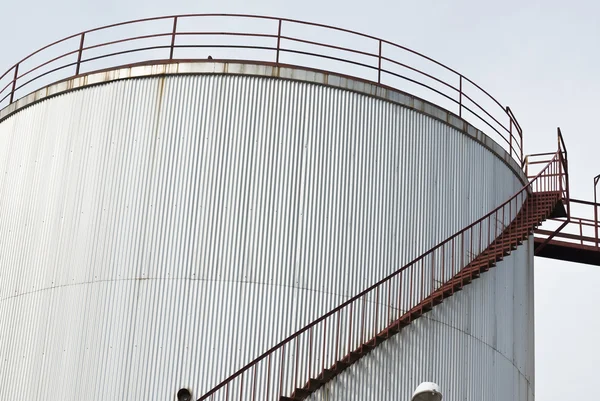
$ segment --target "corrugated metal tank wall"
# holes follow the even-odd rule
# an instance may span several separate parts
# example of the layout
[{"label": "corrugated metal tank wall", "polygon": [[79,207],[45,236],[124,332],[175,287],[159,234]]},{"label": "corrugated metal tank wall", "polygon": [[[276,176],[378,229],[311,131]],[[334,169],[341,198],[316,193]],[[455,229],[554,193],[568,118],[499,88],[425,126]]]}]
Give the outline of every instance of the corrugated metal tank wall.
[{"label": "corrugated metal tank wall", "polygon": [[398,105],[361,94],[303,82],[246,76],[191,75],[125,80],[78,90],[35,104],[0,123],[0,365],[0,398],[9,399],[27,389],[32,397],[53,400],[75,399],[112,400],[131,394],[140,399],[171,400],[179,387],[190,387],[196,397],[284,337],[497,206],[523,185],[499,158],[467,136],[440,121]]},{"label": "corrugated metal tank wall", "polygon": [[477,400],[496,401],[513,400],[534,401],[534,349],[533,242],[531,238],[496,266],[469,285],[377,348],[314,394],[309,400],[348,401],[366,401],[410,400],[413,391],[423,381],[433,381],[440,385],[444,400]]}]

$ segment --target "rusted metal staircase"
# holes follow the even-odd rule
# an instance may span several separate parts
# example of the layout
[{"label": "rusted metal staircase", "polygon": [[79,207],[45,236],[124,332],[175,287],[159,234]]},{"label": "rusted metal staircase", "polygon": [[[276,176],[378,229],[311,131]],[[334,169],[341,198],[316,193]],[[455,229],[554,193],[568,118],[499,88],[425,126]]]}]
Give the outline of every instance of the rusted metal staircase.
[{"label": "rusted metal staircase", "polygon": [[526,201],[518,215],[504,231],[489,246],[466,266],[435,291],[383,330],[351,352],[314,378],[309,379],[303,387],[295,389],[289,397],[281,396],[280,401],[297,401],[304,400],[321,387],[392,336],[398,333],[412,322],[428,312],[468,284],[501,261],[526,240],[532,234],[534,229],[549,217],[560,214],[560,192],[533,193]]},{"label": "rusted metal staircase", "polygon": [[561,148],[529,183],[503,204],[401,268],[348,300],[279,343],[232,375],[198,400],[303,400],[394,335],[487,271],[508,255],[532,235],[535,229],[547,218],[557,217],[565,215],[566,174]]}]

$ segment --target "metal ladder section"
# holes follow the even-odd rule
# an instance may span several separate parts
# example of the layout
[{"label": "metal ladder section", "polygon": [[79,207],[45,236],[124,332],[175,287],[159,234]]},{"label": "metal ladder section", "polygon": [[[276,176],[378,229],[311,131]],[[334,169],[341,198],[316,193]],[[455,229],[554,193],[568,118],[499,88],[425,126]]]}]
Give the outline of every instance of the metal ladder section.
[{"label": "metal ladder section", "polygon": [[526,185],[503,204],[383,279],[369,287],[282,341],[252,361],[198,399],[198,401],[259,400],[299,401],[307,398],[321,387],[401,330],[490,269],[525,241],[544,220],[565,210],[562,203],[566,196],[566,172],[563,168],[563,154],[560,148],[543,169]]}]

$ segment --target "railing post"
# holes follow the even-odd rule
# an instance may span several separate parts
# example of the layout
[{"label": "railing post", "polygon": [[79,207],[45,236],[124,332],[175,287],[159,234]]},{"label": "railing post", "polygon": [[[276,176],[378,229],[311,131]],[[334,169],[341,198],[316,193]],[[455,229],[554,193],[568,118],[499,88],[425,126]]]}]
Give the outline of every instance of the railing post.
[{"label": "railing post", "polygon": [[419,303],[425,298],[425,264],[424,259],[423,257],[420,261],[421,269],[421,279],[420,294],[416,302]]},{"label": "railing post", "polygon": [[374,330],[373,334],[368,336],[370,338],[375,336],[378,332],[378,328],[379,308],[379,289],[380,287],[378,285],[376,292],[375,311],[375,317],[373,326]]},{"label": "railing post", "polygon": [[428,295],[432,295],[434,293],[435,289],[434,285],[435,277],[435,252],[434,250],[431,254],[432,263],[431,264],[431,279],[430,294]]},{"label": "railing post", "polygon": [[16,84],[18,76],[19,64],[16,64],[14,68],[15,68],[15,70],[12,84],[12,88],[10,98],[10,104],[12,104],[14,100],[14,96],[16,88]]},{"label": "railing post", "polygon": [[170,55],[169,59],[171,60],[173,59],[175,44],[176,35],[178,18],[176,15],[173,20],[173,25],[171,42],[170,49]]},{"label": "railing post", "polygon": [[326,343],[327,335],[327,320],[324,321],[323,335],[323,339],[322,356],[322,364],[321,371],[324,371],[326,364],[325,365],[325,360],[327,341]]},{"label": "railing post", "polygon": [[559,159],[558,166],[559,170],[558,175],[559,188],[558,188],[561,198],[563,197],[563,184],[562,180],[563,176],[563,162],[562,155],[559,151]]},{"label": "railing post", "polygon": [[280,54],[281,35],[282,25],[282,21],[283,20],[279,19],[278,26],[277,42],[276,59],[276,64],[279,64]]},{"label": "railing post", "polygon": [[596,245],[597,249],[600,245],[599,244],[599,239],[598,220],[598,216],[597,195],[597,185],[600,179],[600,175],[599,175],[594,178],[594,211],[595,231],[595,235]]},{"label": "railing post", "polygon": [[293,388],[298,387],[298,371],[299,369],[298,365],[299,361],[299,336],[296,336],[295,341],[295,352],[294,350],[295,356],[295,364],[294,375]]},{"label": "railing post", "polygon": [[307,369],[307,377],[310,378],[311,376],[311,367],[312,363],[313,349],[312,350],[313,344],[313,328],[312,326],[309,330],[309,334],[308,355],[308,362],[306,367]]},{"label": "railing post", "polygon": [[348,335],[348,346],[347,351],[344,351],[343,354],[352,350],[352,338],[353,318],[353,305],[351,302],[349,305],[349,320],[348,328],[349,326]]},{"label": "railing post", "polygon": [[512,130],[513,126],[513,121],[509,114],[509,153],[512,158],[513,146],[512,144],[513,134]]},{"label": "railing post", "polygon": [[337,329],[335,339],[336,343],[335,348],[335,361],[339,360],[339,350],[340,330],[341,314],[340,310],[338,310],[337,315]]},{"label": "railing post", "polygon": [[519,144],[520,148],[520,159],[522,162],[523,158],[523,137],[521,129],[518,129],[520,142]]},{"label": "railing post", "polygon": [[446,245],[444,245],[443,247],[442,245],[441,256],[441,282],[440,287],[446,282],[445,275],[445,253]]},{"label": "railing post", "polygon": [[483,252],[482,245],[482,230],[483,230],[482,226],[483,226],[482,222],[480,223],[479,224],[480,229],[479,232],[479,245],[478,254],[482,253]]},{"label": "railing post", "polygon": [[266,398],[268,401],[269,397],[269,393],[271,374],[271,355],[273,354],[269,354],[268,358],[267,367],[267,375],[266,394]]},{"label": "railing post", "polygon": [[381,84],[381,74],[382,56],[382,41],[380,38],[379,42],[378,61],[378,83]]},{"label": "railing post", "polygon": [[78,52],[78,56],[76,68],[76,74],[74,75],[79,75],[83,49],[85,37],[85,32],[81,34],[80,43]]},{"label": "railing post", "polygon": [[459,75],[459,117],[462,117],[462,85],[463,79],[462,75]]}]

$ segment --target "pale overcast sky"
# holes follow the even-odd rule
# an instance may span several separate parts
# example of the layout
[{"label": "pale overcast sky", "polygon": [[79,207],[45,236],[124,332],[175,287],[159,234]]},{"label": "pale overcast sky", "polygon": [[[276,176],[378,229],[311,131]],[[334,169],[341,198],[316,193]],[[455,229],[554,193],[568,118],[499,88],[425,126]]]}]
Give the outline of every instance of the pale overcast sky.
[{"label": "pale overcast sky", "polygon": [[[375,35],[418,50],[449,65],[472,79],[513,109],[524,129],[526,153],[556,150],[556,127],[561,126],[569,150],[572,197],[592,200],[592,177],[600,173],[599,158],[600,138],[595,119],[599,104],[600,80],[598,76],[600,57],[600,1],[530,1],[514,0],[490,2],[481,0],[341,1],[305,0],[301,1],[241,0],[194,1],[190,0],[34,0],[24,1],[2,0],[0,32],[0,74],[25,55],[50,42],[80,31],[115,22],[154,16],[183,13],[227,12],[261,14],[293,18],[339,26]],[[590,400],[599,399],[596,380],[600,362],[600,348],[596,345],[600,334],[600,322],[596,311],[598,288],[600,284],[600,268],[535,258],[536,340],[536,398],[541,401]]]}]

